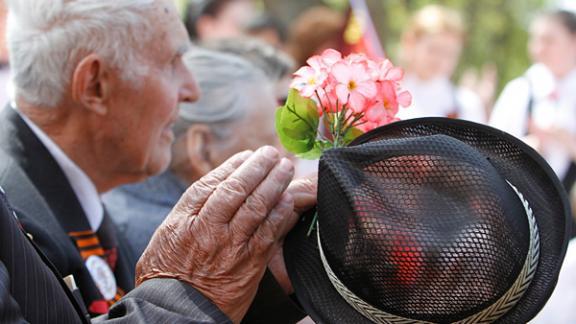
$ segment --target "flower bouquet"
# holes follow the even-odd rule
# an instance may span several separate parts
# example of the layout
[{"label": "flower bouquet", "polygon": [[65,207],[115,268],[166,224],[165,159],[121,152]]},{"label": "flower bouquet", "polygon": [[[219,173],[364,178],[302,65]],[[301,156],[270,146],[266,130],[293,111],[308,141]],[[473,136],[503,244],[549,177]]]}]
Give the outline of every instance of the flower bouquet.
[{"label": "flower bouquet", "polygon": [[[404,73],[400,68],[396,67],[387,59],[372,60],[362,54],[353,54],[343,57],[340,52],[330,49],[307,60],[308,65],[299,69],[295,74],[285,106],[279,108],[276,113],[276,131],[283,146],[298,157],[305,159],[318,159],[325,149],[346,146],[360,135],[375,128],[399,120],[396,116],[400,107],[410,106],[412,98],[409,92],[401,90],[400,85]],[[311,229],[316,225],[314,220]]]},{"label": "flower bouquet", "polygon": [[295,72],[289,95],[284,106],[279,108],[276,113],[276,130],[282,144],[287,150],[304,159],[317,159],[325,149],[345,146],[360,135],[375,128],[399,120],[396,116],[400,107],[408,107],[412,99],[409,93],[400,89],[399,83],[403,77],[403,71],[386,59],[372,60],[362,54],[354,54],[344,57],[338,51],[330,49],[307,60],[308,65]]}]

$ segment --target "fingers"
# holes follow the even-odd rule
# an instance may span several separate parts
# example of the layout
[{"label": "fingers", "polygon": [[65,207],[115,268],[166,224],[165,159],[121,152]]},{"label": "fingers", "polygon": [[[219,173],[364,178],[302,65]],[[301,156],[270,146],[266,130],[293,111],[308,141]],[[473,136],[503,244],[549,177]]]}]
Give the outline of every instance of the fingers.
[{"label": "fingers", "polygon": [[278,162],[279,158],[279,154],[277,150],[268,146],[258,150],[243,164],[226,179],[221,182],[206,201],[200,212],[199,216],[205,218],[206,222],[223,224],[228,223],[240,208],[244,202],[268,175]]},{"label": "fingers", "polygon": [[314,206],[317,202],[317,189],[318,179],[317,175],[307,177],[298,179],[292,182],[288,187],[287,192],[291,194],[294,198],[294,210],[298,215],[308,210]]},{"label": "fingers", "polygon": [[287,159],[282,159],[280,163],[274,167],[270,173],[246,199],[236,214],[230,222],[230,227],[233,232],[239,233],[247,240],[249,239],[267,216],[269,212],[278,202],[283,193],[288,186],[294,174],[294,168],[292,163]]},{"label": "fingers", "polygon": [[214,192],[219,184],[225,180],[249,158],[254,153],[251,151],[244,151],[233,156],[221,165],[193,184],[182,196],[180,200],[174,208],[189,215],[196,215],[204,205],[213,192]]},{"label": "fingers", "polygon": [[294,290],[287,272],[285,263],[284,258],[282,245],[279,245],[274,248],[272,257],[268,265],[269,270],[271,271],[277,282],[282,288],[287,295],[291,295],[294,291]]},{"label": "fingers", "polygon": [[258,255],[270,253],[277,243],[283,239],[289,231],[296,223],[299,217],[297,213],[294,212],[294,199],[292,195],[286,192],[281,199],[268,216],[262,223],[255,232],[248,243],[249,251]]}]

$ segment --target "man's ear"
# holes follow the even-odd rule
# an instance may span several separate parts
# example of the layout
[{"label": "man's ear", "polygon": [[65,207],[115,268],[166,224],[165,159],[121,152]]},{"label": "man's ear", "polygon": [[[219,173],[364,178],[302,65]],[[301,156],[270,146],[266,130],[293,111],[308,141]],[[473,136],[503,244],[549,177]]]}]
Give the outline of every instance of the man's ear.
[{"label": "man's ear", "polygon": [[214,140],[211,128],[207,125],[201,124],[195,124],[190,126],[186,132],[187,139],[186,144],[187,154],[190,161],[190,167],[194,169],[196,173],[202,176],[210,172],[214,167],[211,156],[211,146],[214,146],[213,140]]},{"label": "man's ear", "polygon": [[110,84],[110,75],[101,58],[96,54],[90,54],[81,60],[74,71],[71,84],[72,98],[75,102],[81,103],[87,109],[101,115],[105,115],[107,112],[106,100],[109,95]]}]

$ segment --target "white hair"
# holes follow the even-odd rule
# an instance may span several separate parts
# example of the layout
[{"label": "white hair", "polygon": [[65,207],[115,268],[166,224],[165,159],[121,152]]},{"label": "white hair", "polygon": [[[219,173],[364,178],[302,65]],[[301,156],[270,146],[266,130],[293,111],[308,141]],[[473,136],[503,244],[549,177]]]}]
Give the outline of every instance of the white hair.
[{"label": "white hair", "polygon": [[120,69],[124,80],[135,82],[145,72],[138,63],[141,59],[142,55],[139,45],[147,42],[151,35],[147,14],[155,0],[6,0],[9,11],[7,36],[16,97],[22,98],[30,104],[53,107],[59,103],[71,81],[72,74],[80,60],[88,54],[95,53],[104,58],[112,67]]},{"label": "white hair", "polygon": [[201,123],[213,126],[213,131],[221,137],[226,137],[224,133],[229,127],[223,126],[235,122],[245,117],[247,113],[254,106],[254,101],[260,98],[254,98],[254,89],[258,89],[257,93],[268,91],[272,94],[272,89],[269,84],[269,80],[261,69],[243,58],[235,55],[204,49],[197,48],[185,54],[184,61],[188,68],[192,72],[200,90],[200,99],[193,103],[181,103],[179,107],[179,117],[174,127],[175,132],[177,136],[181,135],[185,130],[193,124]]}]

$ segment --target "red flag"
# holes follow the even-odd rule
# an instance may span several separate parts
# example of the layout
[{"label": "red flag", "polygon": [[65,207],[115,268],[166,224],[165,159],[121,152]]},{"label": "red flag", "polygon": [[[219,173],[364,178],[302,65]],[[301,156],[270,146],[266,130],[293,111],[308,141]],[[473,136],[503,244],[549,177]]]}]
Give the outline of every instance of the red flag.
[{"label": "red flag", "polygon": [[385,54],[371,17],[368,6],[366,4],[365,0],[349,0],[350,4],[346,26],[343,35],[343,41],[342,52],[344,56],[351,53],[365,53],[370,59],[384,58]]}]

